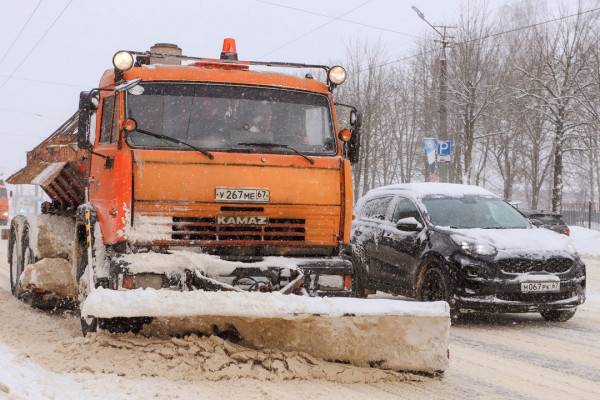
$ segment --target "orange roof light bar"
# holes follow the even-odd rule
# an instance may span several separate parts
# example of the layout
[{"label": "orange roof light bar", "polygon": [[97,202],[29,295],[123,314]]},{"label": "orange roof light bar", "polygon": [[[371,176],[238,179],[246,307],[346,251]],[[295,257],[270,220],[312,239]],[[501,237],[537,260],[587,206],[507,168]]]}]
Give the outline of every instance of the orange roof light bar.
[{"label": "orange roof light bar", "polygon": [[236,47],[236,43],[234,38],[225,38],[223,42],[222,53],[221,51],[220,59],[223,60],[233,60],[237,61],[238,57]]}]

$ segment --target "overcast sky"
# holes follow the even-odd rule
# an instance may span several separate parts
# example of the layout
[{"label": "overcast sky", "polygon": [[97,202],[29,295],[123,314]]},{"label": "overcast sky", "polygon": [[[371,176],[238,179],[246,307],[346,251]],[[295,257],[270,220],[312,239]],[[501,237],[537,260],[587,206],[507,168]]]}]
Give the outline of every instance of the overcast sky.
[{"label": "overcast sky", "polygon": [[[6,177],[24,165],[26,152],[55,130],[77,107],[79,91],[96,86],[103,71],[111,66],[112,53],[120,49],[146,50],[155,42],[177,43],[186,55],[218,57],[223,37],[236,37],[240,59],[274,60],[321,63],[342,59],[348,42],[358,38],[375,42],[381,40],[390,59],[412,53],[415,41],[430,29],[415,14],[409,6],[416,4],[430,21],[436,24],[453,23],[460,12],[461,0],[305,0],[301,2],[289,0],[231,0],[227,1],[201,0],[108,0],[96,1],[74,0],[43,0],[38,8],[39,0],[3,0],[0,18],[0,132],[0,173]],[[504,4],[505,0],[488,0],[488,9],[493,10]],[[13,47],[11,45],[36,7],[36,11]]]}]

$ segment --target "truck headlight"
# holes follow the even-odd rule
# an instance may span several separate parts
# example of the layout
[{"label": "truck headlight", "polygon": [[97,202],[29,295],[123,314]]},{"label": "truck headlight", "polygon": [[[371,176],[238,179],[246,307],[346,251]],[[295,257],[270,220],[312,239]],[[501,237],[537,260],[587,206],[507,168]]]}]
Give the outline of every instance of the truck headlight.
[{"label": "truck headlight", "polygon": [[452,240],[466,253],[468,254],[486,256],[493,256],[497,254],[497,249],[489,243],[481,242],[476,241],[459,235],[451,235]]},{"label": "truck headlight", "polygon": [[346,70],[342,67],[338,65],[336,65],[329,69],[328,73],[328,77],[329,81],[336,85],[340,85],[345,82],[347,74],[346,75]]},{"label": "truck headlight", "polygon": [[119,51],[114,54],[113,59],[113,64],[116,69],[123,72],[128,70],[132,68],[134,64],[134,57],[130,52],[126,51]]},{"label": "truck headlight", "polygon": [[2,216],[7,217],[8,216],[8,212],[6,211],[5,210],[2,214]]},{"label": "truck headlight", "polygon": [[344,277],[340,275],[319,275],[318,280],[318,290],[340,290],[344,289]]}]

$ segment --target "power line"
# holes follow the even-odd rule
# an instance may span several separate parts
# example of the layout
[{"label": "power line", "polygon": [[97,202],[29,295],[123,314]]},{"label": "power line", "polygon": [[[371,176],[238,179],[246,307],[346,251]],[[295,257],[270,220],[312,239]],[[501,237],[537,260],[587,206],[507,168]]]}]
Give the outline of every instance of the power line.
[{"label": "power line", "polygon": [[[377,30],[401,35],[414,38],[419,38],[419,36],[399,31],[384,27],[377,26],[369,24],[354,20],[342,18],[337,18],[337,20],[373,29]],[[311,15],[329,18],[336,18],[335,16],[328,14],[321,13],[305,9],[263,0],[256,0],[257,2],[268,5],[292,10],[305,13]]]},{"label": "power line", "polygon": [[[74,83],[61,82],[55,81],[43,80],[30,78],[18,76],[12,76],[11,80],[16,80],[43,84],[59,86],[68,87],[72,88],[83,89],[87,87],[87,85],[82,85]],[[7,77],[10,75],[1,75],[0,73],[0,77]]]},{"label": "power line", "polygon": [[13,76],[18,70],[27,60],[55,25],[73,1],[74,0],[69,0],[68,2],[47,28],[42,35],[30,49],[25,56],[19,63],[11,72],[5,80],[0,85],[0,90],[11,80]]},{"label": "power line", "polygon": [[526,26],[520,27],[515,28],[504,31],[494,33],[484,36],[480,38],[466,40],[461,42],[457,42],[456,44],[467,44],[476,41],[484,40],[490,38],[502,35],[519,31],[533,28],[542,25],[563,20],[577,16],[579,16],[597,11],[600,11],[600,7],[580,12],[552,19],[543,21]]},{"label": "power line", "polygon": [[62,119],[62,117],[54,116],[50,116],[43,114],[30,111],[15,109],[4,108],[0,108],[0,113],[4,112],[9,113],[17,113],[30,115],[42,118],[51,119],[51,120]]},{"label": "power line", "polygon": [[22,26],[14,39],[0,59],[0,65],[4,61],[7,56],[21,36],[25,29],[36,12],[40,6],[43,0],[39,0],[37,4],[32,11],[25,22]]},{"label": "power line", "polygon": [[295,42],[316,31],[355,11],[360,8],[373,1],[374,0],[368,0],[364,2],[344,13],[335,17],[324,23],[319,25],[312,29],[298,36],[293,39],[286,42],[274,49],[262,55],[260,58],[263,58],[273,53],[290,44]]},{"label": "power line", "polygon": [[[592,9],[568,15],[547,20],[532,24],[503,31],[493,33],[477,38],[462,41],[453,43],[456,45],[466,44],[478,41],[482,41],[494,37],[529,29],[546,24],[559,21],[577,16],[580,16],[589,13],[600,11],[600,7]],[[366,71],[372,68],[380,68],[388,65],[397,63],[423,55],[431,53],[436,50],[431,50],[425,51],[382,63],[373,67],[362,68],[356,72],[359,73]]]}]

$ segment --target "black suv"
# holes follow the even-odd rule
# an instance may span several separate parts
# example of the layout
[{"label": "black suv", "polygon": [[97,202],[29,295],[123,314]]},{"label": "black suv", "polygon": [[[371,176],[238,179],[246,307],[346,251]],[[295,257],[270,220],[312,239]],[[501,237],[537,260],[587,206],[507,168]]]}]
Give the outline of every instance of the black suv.
[{"label": "black suv", "polygon": [[387,185],[373,190],[357,202],[352,230],[352,255],[355,268],[355,285],[358,295],[365,296],[369,291],[379,290],[416,298],[423,301],[446,300],[451,308],[451,316],[456,319],[462,311],[523,312],[539,312],[547,321],[566,321],[574,315],[577,307],[585,301],[586,269],[567,237],[548,230],[535,227],[520,213],[506,202],[489,192],[476,186],[431,183]]}]

